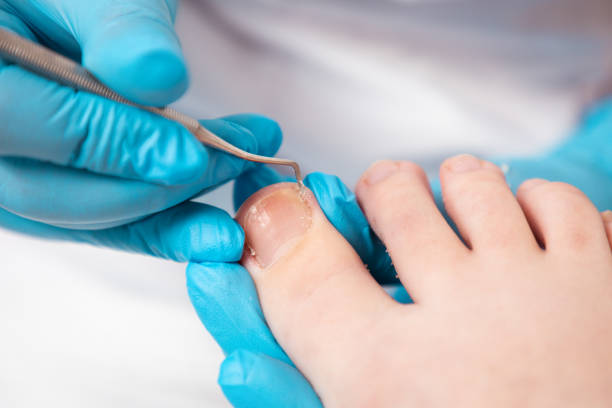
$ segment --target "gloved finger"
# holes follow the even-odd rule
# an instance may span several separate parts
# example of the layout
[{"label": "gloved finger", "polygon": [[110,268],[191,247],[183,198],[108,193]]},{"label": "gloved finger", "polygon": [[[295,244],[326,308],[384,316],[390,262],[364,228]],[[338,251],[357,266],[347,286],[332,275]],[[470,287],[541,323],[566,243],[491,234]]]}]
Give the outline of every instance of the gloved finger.
[{"label": "gloved finger", "polygon": [[41,0],[34,2],[10,1],[15,14],[37,29],[39,35],[49,45],[75,58],[81,57],[83,65],[104,83],[128,99],[143,104],[162,106],[174,101],[188,88],[188,73],[178,38],[173,27],[177,6],[177,0],[100,0],[96,2],[72,0]]},{"label": "gloved finger", "polygon": [[188,294],[195,309],[201,321],[227,355],[239,349],[256,350],[291,365],[290,360],[275,340],[264,319],[255,288],[251,278],[247,271],[241,266],[237,264],[219,263],[190,263],[186,270]]},{"label": "gloved finger", "polygon": [[304,181],[306,185],[314,194],[320,206],[328,219],[332,224],[345,238],[351,244],[371,273],[379,283],[397,282],[397,275],[384,245],[371,229],[368,222],[357,201],[355,194],[336,176],[319,173],[313,173],[308,175]]},{"label": "gloved finger", "polygon": [[[163,186],[131,180],[121,179],[28,159],[10,157],[0,158],[0,178],[3,184],[0,190],[0,206],[9,211],[26,218],[62,227],[76,229],[102,229],[128,223],[173,206],[192,197],[205,190],[237,177],[240,173],[253,167],[251,163],[222,152],[210,149],[208,165],[193,183],[176,186]],[[244,149],[257,154],[271,155],[278,149],[281,139],[281,133],[277,125],[262,126],[257,133],[232,122],[232,117],[225,119],[206,121],[205,125],[213,129],[219,136]],[[262,116],[251,115],[253,121],[274,122]]]},{"label": "gloved finger", "polygon": [[16,232],[48,239],[74,241],[145,254],[181,262],[191,261],[198,262],[210,261],[215,262],[235,262],[241,258],[244,240],[244,233],[241,227],[224,211],[208,205],[194,202],[186,202],[179,205],[136,222],[109,229],[97,230],[73,230],[50,226],[42,223],[25,219],[0,208],[0,226]]},{"label": "gloved finger", "polygon": [[188,72],[178,39],[173,27],[177,4],[176,0],[117,0],[106,2],[105,8],[99,7],[87,17],[91,24],[82,28],[82,55],[83,65],[109,86],[128,99],[139,103],[159,106],[168,104],[174,101],[184,93],[188,86]]},{"label": "gloved finger", "polygon": [[[386,249],[380,240],[371,229],[353,193],[338,177],[321,173],[312,173],[305,177],[304,183],[314,194],[327,218],[354,248],[375,278],[381,283],[397,282],[396,273]],[[247,197],[267,185],[286,181],[286,177],[280,175],[269,167],[261,166],[242,175],[236,180],[234,188],[234,203],[237,209]]]},{"label": "gloved finger", "polygon": [[83,92],[77,92],[37,76],[14,65],[0,67],[0,121],[3,125],[0,140],[0,155],[26,157],[87,170],[91,172],[167,185],[182,184],[196,180],[208,163],[208,150],[186,129],[178,124],[143,110],[114,102],[98,96]]},{"label": "gloved finger", "polygon": [[224,361],[221,366],[218,382],[227,398],[235,408],[284,408],[288,407],[301,408],[323,408],[320,400],[309,383],[296,368],[262,353],[254,353],[247,350],[237,350],[228,356]]}]

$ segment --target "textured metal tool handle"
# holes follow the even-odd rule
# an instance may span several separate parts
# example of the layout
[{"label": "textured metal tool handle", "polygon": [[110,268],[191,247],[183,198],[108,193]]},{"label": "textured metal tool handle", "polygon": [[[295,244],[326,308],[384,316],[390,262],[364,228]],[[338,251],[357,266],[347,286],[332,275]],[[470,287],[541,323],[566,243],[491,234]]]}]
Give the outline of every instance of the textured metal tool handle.
[{"label": "textured metal tool handle", "polygon": [[199,140],[208,146],[224,151],[241,158],[252,161],[271,164],[286,165],[292,167],[296,175],[297,180],[301,183],[302,178],[299,166],[296,162],[284,159],[251,154],[232,145],[201,126],[197,120],[168,107],[153,107],[136,104],[123,97],[103,84],[82,66],[71,60],[40,45],[19,36],[5,29],[0,28],[0,57],[38,74],[46,78],[73,88],[95,94],[117,102],[133,106],[150,112],[179,123],[188,129]]},{"label": "textured metal tool handle", "polygon": [[35,43],[3,29],[0,29],[0,54],[4,58],[44,77],[73,88],[95,94],[117,102],[137,107],[162,116],[168,119],[178,122],[187,127],[190,131],[195,132],[199,125],[197,121],[170,108],[161,108],[145,106],[136,104],[123,97],[100,82],[88,71],[76,62]]}]

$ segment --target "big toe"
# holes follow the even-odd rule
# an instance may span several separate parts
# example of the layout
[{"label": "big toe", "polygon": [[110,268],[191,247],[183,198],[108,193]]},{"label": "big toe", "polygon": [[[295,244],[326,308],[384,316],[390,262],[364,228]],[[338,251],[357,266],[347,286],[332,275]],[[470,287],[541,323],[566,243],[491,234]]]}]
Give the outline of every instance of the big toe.
[{"label": "big toe", "polygon": [[366,337],[366,332],[381,315],[383,307],[395,304],[371,276],[353,249],[326,219],[312,193],[305,188],[301,189],[294,183],[281,183],[260,190],[245,202],[237,213],[237,221],[245,228],[247,248],[242,261],[253,277],[267,321],[279,342],[297,365],[319,390],[318,385],[336,381],[333,370],[329,370],[335,360],[346,362],[355,347],[355,338]]}]

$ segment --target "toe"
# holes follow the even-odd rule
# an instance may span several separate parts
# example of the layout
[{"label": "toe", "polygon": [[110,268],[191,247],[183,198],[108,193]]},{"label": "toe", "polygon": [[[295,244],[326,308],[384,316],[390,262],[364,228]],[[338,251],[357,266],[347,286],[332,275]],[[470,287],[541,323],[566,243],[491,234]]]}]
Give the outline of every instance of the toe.
[{"label": "toe", "polygon": [[586,196],[579,189],[566,183],[550,182],[540,179],[533,179],[525,182],[520,186],[517,192],[517,198],[541,244],[548,251],[561,251],[565,254],[581,253],[585,250],[592,251],[600,251],[604,247],[607,251],[609,245],[601,214]]},{"label": "toe", "polygon": [[433,291],[436,280],[434,274],[447,270],[446,266],[454,264],[457,258],[467,254],[467,250],[445,220],[437,208],[424,171],[418,166],[410,162],[380,161],[372,165],[361,178],[357,187],[357,195],[371,226],[384,243],[388,250],[400,279],[417,304],[425,297],[429,287]]},{"label": "toe", "polygon": [[348,359],[355,358],[355,339],[366,338],[374,323],[380,320],[381,313],[389,307],[399,307],[372,278],[351,246],[328,222],[310,191],[305,189],[301,191],[295,183],[275,184],[261,190],[245,202],[238,212],[237,220],[245,228],[247,247],[242,262],[251,274],[256,285],[264,313],[274,334],[289,355],[310,379],[317,381],[334,381],[321,373],[330,371],[325,367],[343,366]]},{"label": "toe", "polygon": [[521,249],[534,250],[539,248],[520,206],[508,186],[501,170],[492,163],[478,159],[469,155],[460,155],[447,160],[442,165],[440,171],[441,184],[445,207],[449,215],[455,223],[462,237],[474,252],[497,250],[506,252]]}]

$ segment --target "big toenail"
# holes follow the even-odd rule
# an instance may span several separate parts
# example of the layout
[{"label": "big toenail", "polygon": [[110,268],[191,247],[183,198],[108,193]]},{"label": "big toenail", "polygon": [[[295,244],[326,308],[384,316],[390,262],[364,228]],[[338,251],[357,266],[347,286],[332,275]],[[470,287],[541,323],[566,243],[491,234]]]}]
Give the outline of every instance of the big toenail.
[{"label": "big toenail", "polygon": [[602,213],[602,217],[605,223],[606,223],[612,224],[612,212],[611,210],[607,210]]},{"label": "big toenail", "polygon": [[482,166],[481,161],[475,157],[471,155],[466,154],[462,154],[454,157],[450,159],[447,163],[447,168],[451,171],[455,173],[460,173],[472,171],[480,169]]},{"label": "big toenail", "polygon": [[373,185],[382,181],[398,171],[399,167],[398,163],[390,160],[382,160],[374,163],[370,167],[366,172],[365,181],[368,185]]},{"label": "big toenail", "polygon": [[303,235],[310,227],[312,220],[312,210],[303,195],[312,193],[306,191],[302,191],[296,186],[276,190],[251,206],[244,217],[242,224],[245,231],[247,245],[259,264],[263,268],[270,266],[279,258],[285,247]]}]

